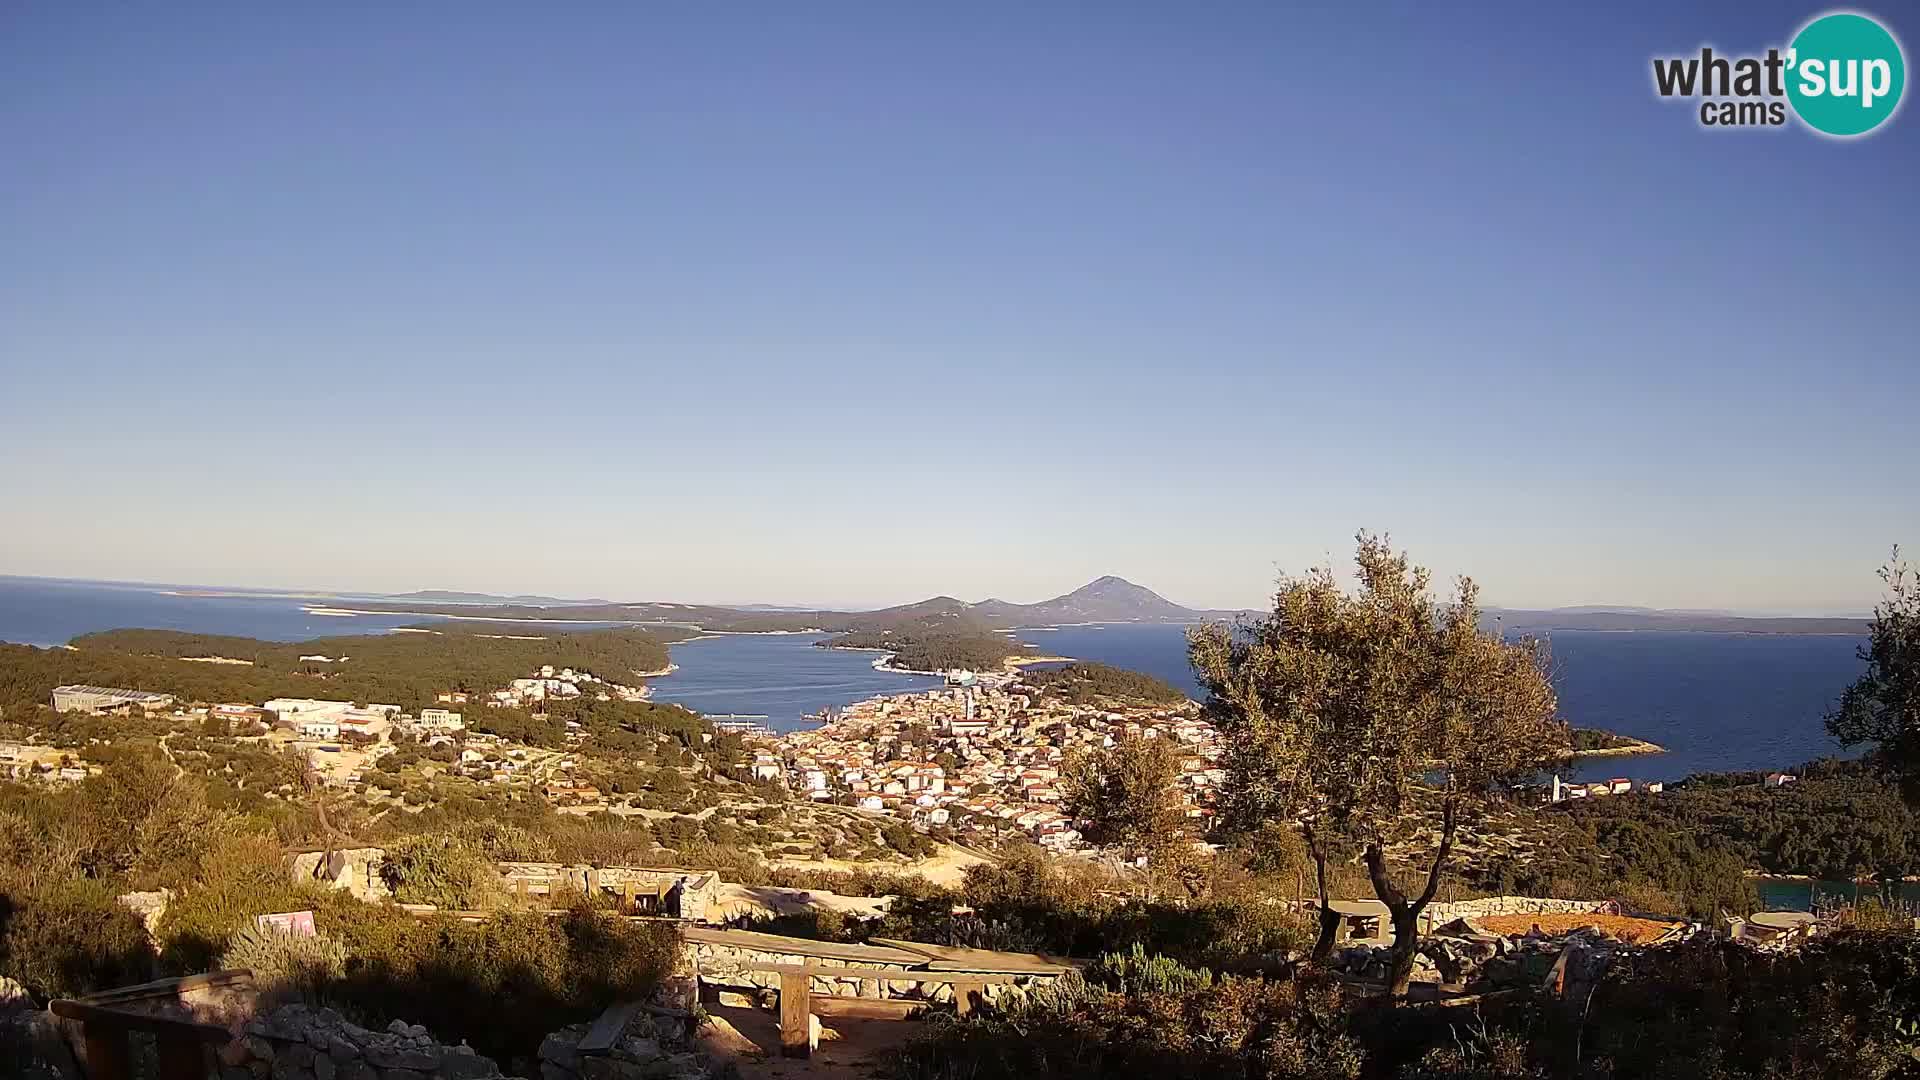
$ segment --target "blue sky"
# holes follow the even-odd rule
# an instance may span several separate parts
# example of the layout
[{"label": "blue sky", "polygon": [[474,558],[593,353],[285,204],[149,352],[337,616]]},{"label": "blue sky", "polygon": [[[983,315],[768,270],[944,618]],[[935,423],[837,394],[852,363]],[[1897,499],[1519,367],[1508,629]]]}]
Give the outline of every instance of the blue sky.
[{"label": "blue sky", "polygon": [[[1812,612],[1865,610],[1890,544],[1920,545],[1920,309],[1914,302],[1920,119],[1909,106],[1879,135],[1843,144],[1797,130],[1711,132],[1651,90],[1651,56],[1780,46],[1819,7],[1770,4],[1421,5],[1297,12],[1272,4],[458,5],[167,5],[109,12],[27,2],[0,10],[0,207],[0,573],[370,589],[451,588],[684,600],[883,604],[940,592],[1031,601],[1116,572],[1192,605],[1259,604],[1277,572],[1348,555],[1356,528],[1386,530],[1439,573],[1472,572],[1496,604],[1618,603]],[[1904,5],[1881,12],[1914,51],[1920,15]]]}]

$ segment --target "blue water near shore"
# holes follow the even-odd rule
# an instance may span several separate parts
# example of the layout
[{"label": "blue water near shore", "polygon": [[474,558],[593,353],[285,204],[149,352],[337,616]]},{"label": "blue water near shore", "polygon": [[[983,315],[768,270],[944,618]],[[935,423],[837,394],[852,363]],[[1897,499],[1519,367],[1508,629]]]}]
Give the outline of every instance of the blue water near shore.
[{"label": "blue water near shore", "polygon": [[[435,615],[314,615],[303,608],[351,606],[353,598],[318,598],[257,595],[183,595],[183,590],[160,586],[0,577],[0,641],[45,647],[61,645],[82,634],[120,628],[168,629],[282,641],[304,641],[318,637],[388,632],[399,627],[434,623]],[[807,635],[718,635],[672,645],[673,674],[651,680],[656,700],[680,704],[705,713],[763,715],[777,731],[805,727],[822,710],[881,695],[941,686],[939,678],[874,670],[877,653],[813,648],[824,635]],[[535,624],[558,629],[583,629],[612,623]]]},{"label": "blue water near shore", "polygon": [[[1851,636],[1763,635],[1658,631],[1632,632],[1557,631],[1548,638],[1561,715],[1575,726],[1601,728],[1665,746],[1664,754],[1582,759],[1568,779],[1677,780],[1692,772],[1780,769],[1841,751],[1823,728],[1822,715],[1863,668],[1855,653],[1864,638]],[[1195,696],[1201,693],[1186,663],[1183,627],[1161,625],[1107,625],[1021,631],[1045,653],[1098,661],[1155,675]]]},{"label": "blue water near shore", "polygon": [[[1563,716],[1575,725],[1607,729],[1663,745],[1667,754],[1587,759],[1574,769],[1574,777],[1674,780],[1696,771],[1783,769],[1839,750],[1822,728],[1821,716],[1860,670],[1856,637],[1650,632],[1562,632],[1551,635],[1554,676]],[[164,628],[292,641],[327,635],[375,633],[432,620],[418,616],[320,617],[301,608],[347,601],[271,596],[191,596],[155,587],[0,577],[0,640],[47,646],[62,644],[78,634],[122,627]],[[873,670],[875,654],[814,648],[818,635],[722,635],[672,646],[675,673],[653,681],[656,697],[710,713],[763,714],[779,730],[805,726],[806,716],[879,694],[904,692],[938,685],[938,679]],[[1124,624],[1023,630],[1021,635],[1041,652],[1099,661],[1156,675],[1196,696],[1199,692],[1186,663],[1182,626]]]},{"label": "blue water near shore", "polygon": [[808,715],[876,696],[910,692],[944,685],[942,678],[875,670],[873,664],[881,653],[813,647],[827,635],[815,634],[771,635],[741,634],[708,637],[673,645],[670,652],[678,669],[668,676],[650,680],[655,700],[678,704],[708,714],[743,714],[765,716],[770,727],[784,732],[814,725]]},{"label": "blue water near shore", "polygon": [[281,641],[301,641],[323,636],[376,633],[429,621],[417,616],[326,616],[307,613],[302,606],[336,605],[344,601],[249,595],[229,596],[182,595],[164,586],[120,584],[0,577],[0,641],[46,647],[61,645],[82,634],[120,628],[167,629]]}]

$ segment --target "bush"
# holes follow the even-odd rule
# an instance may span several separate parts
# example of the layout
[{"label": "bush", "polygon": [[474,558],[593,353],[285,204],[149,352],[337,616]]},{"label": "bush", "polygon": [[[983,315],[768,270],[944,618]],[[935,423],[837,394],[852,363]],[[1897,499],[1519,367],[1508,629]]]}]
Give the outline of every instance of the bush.
[{"label": "bush", "polygon": [[329,899],[324,889],[298,886],[291,880],[282,848],[269,837],[243,833],[220,840],[202,857],[198,878],[171,900],[156,926],[162,969],[183,975],[208,970],[228,947],[234,935],[253,925],[257,915],[309,909]]},{"label": "bush", "polygon": [[1213,982],[1213,974],[1205,968],[1189,968],[1165,956],[1148,954],[1142,945],[1136,942],[1130,951],[1105,953],[1085,971],[1087,982],[1115,991],[1132,995],[1155,993],[1185,993],[1210,987]]},{"label": "bush", "polygon": [[404,903],[430,904],[443,909],[472,910],[497,907],[504,901],[505,891],[496,866],[473,842],[449,834],[427,834],[404,837],[388,845],[379,873],[397,900]]},{"label": "bush", "polygon": [[54,884],[33,892],[0,896],[0,972],[13,977],[41,998],[68,997],[151,979],[154,960],[148,936],[141,919],[116,901],[112,891],[94,881],[74,880]]},{"label": "bush", "polygon": [[249,969],[263,996],[276,1003],[281,1000],[318,1000],[329,987],[346,976],[346,948],[338,941],[325,935],[298,936],[276,929],[249,926],[233,937],[218,963],[220,969]]},{"label": "bush", "polygon": [[672,971],[678,956],[678,930],[668,924],[627,921],[580,906],[560,918],[508,911],[474,923],[445,917],[418,918],[389,905],[360,905],[320,913],[321,931],[343,942],[347,953],[346,976],[326,988],[326,999],[378,1026],[397,1018],[423,1024],[444,1042],[465,1039],[484,1053],[502,1059],[528,1053],[548,1031],[589,1018],[614,1001],[642,997]]},{"label": "bush", "polygon": [[1046,1080],[1098,1076],[1203,1076],[1242,1080],[1293,1078],[1304,1080],[1349,1080],[1360,1075],[1363,1051],[1347,1030],[1347,1006],[1338,988],[1318,978],[1276,981],[1230,977],[1212,985],[1186,991],[1122,995],[1089,988],[1069,976],[1002,1009],[990,1006],[975,1020],[938,1022],[896,1056],[894,1072],[905,1080],[966,1077],[972,1080]]}]

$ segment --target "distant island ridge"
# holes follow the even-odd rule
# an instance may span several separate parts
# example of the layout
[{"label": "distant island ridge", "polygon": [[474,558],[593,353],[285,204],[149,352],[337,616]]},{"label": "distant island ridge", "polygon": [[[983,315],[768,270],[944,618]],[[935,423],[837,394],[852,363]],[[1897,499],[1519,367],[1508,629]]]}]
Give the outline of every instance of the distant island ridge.
[{"label": "distant island ridge", "polygon": [[[1226,620],[1262,613],[1252,609],[1205,609],[1183,606],[1122,577],[1107,575],[1052,599],[1026,604],[991,598],[974,603],[943,595],[912,603],[870,610],[805,609],[772,604],[714,605],[656,602],[571,601],[542,596],[504,596],[431,589],[387,596],[385,601],[359,605],[370,611],[433,614],[485,614],[489,617],[691,624],[715,631],[816,630],[841,633],[937,619],[973,623],[1002,631],[1081,623],[1191,623]],[[1663,630],[1730,633],[1859,635],[1867,631],[1866,617],[1748,616],[1729,612],[1600,605],[1545,609],[1485,608],[1482,622],[1508,632],[1531,633],[1558,630],[1609,631]],[[435,604],[457,605],[456,611],[433,611]]]}]

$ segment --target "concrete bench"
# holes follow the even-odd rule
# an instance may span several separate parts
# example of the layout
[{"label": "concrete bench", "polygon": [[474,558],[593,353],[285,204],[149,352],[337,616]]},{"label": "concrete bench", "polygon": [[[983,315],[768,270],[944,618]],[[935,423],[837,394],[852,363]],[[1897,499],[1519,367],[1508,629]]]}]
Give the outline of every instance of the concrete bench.
[{"label": "concrete bench", "polygon": [[[1017,981],[1015,974],[962,971],[933,971],[813,965],[770,964],[749,966],[744,970],[777,974],[780,978],[779,1002],[782,1054],[791,1057],[808,1058],[815,1045],[810,1019],[812,1012],[812,978],[817,977],[845,978],[952,986],[956,1011],[964,1017],[977,1005],[976,998],[983,1000],[986,985],[1008,985]],[[879,997],[857,996],[848,1000],[887,1000]]]}]

